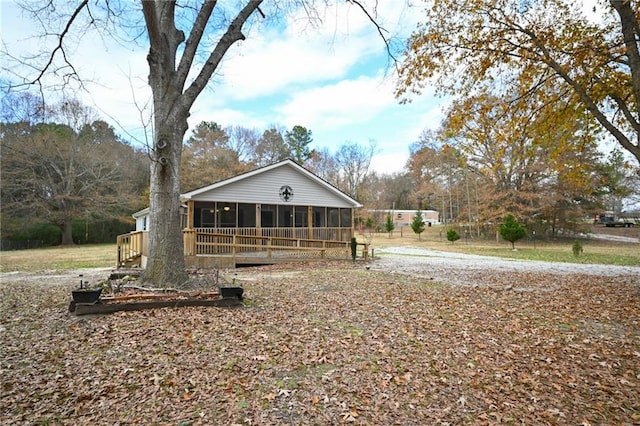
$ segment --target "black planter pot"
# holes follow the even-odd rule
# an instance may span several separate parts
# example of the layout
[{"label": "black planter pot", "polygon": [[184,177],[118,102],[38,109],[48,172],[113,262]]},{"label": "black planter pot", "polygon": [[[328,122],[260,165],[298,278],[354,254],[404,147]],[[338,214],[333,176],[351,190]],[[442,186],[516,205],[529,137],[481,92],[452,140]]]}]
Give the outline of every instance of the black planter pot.
[{"label": "black planter pot", "polygon": [[220,294],[222,298],[238,298],[239,300],[243,300],[243,291],[244,291],[242,287],[220,287]]},{"label": "black planter pot", "polygon": [[75,303],[93,304],[98,302],[100,296],[102,291],[102,287],[97,289],[84,289],[72,290],[72,296]]}]

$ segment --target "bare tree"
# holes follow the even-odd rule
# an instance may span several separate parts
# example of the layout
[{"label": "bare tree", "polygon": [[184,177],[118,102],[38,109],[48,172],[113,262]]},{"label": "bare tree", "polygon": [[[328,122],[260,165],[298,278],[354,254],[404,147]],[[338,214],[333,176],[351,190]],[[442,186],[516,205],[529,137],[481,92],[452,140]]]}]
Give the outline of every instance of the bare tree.
[{"label": "bare tree", "polygon": [[225,129],[225,130],[229,138],[229,147],[237,153],[239,161],[246,163],[250,163],[254,151],[259,142],[261,135],[258,129],[251,129],[240,126],[231,126]]},{"label": "bare tree", "polygon": [[318,176],[335,186],[339,184],[338,170],[335,158],[331,153],[328,148],[325,147],[313,150],[310,157],[305,164],[307,168]]},{"label": "bare tree", "polygon": [[358,190],[361,183],[367,176],[371,162],[376,146],[375,142],[371,141],[368,146],[362,146],[356,143],[348,143],[341,146],[336,153],[335,160],[340,170],[345,183],[345,190],[353,197],[357,199],[358,195]]},{"label": "bare tree", "polygon": [[184,143],[182,156],[181,175],[181,187],[183,192],[216,182],[248,171],[251,167],[240,162],[238,153],[230,147],[228,134],[216,122],[202,122],[195,127],[190,138]]},{"label": "bare tree", "polygon": [[35,95],[28,93],[9,93],[2,97],[0,104],[0,121],[7,123],[16,123],[21,122],[34,124],[43,120],[45,112],[40,99]]},{"label": "bare tree", "polygon": [[[73,244],[72,221],[90,214],[102,217],[115,217],[122,205],[131,199],[129,189],[135,182],[126,175],[131,168],[123,164],[135,159],[135,153],[131,147],[120,142],[112,128],[102,121],[82,121],[93,116],[89,109],[74,101],[64,102],[55,109],[59,123],[42,123],[31,125],[26,121],[0,124],[0,144],[2,155],[2,212],[12,217],[30,218],[36,217],[60,227],[63,245]],[[66,117],[66,122],[61,124],[61,117]]]},{"label": "bare tree", "polygon": [[286,131],[282,126],[272,125],[269,129],[265,130],[254,149],[252,162],[260,166],[264,166],[289,158],[290,152],[285,142],[284,135]]}]

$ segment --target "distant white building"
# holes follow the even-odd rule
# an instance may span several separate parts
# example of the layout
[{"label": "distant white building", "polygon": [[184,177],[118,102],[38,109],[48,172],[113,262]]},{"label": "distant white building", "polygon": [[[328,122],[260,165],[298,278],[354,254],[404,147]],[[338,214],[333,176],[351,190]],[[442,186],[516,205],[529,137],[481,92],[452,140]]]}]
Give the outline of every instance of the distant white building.
[{"label": "distant white building", "polygon": [[[387,215],[391,213],[393,222],[395,227],[411,225],[418,210],[399,210],[391,209],[389,210],[371,210],[369,211],[376,219],[380,224],[385,224]],[[427,226],[431,225],[440,224],[439,217],[439,212],[435,210],[420,210],[423,219]]]}]

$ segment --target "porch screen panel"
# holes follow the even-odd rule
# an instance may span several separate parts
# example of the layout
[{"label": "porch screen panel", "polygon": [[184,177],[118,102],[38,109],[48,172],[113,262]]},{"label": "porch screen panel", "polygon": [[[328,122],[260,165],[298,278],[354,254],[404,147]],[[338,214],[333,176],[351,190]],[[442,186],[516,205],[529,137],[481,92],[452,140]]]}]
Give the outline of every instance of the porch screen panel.
[{"label": "porch screen panel", "polygon": [[343,208],[341,209],[340,210],[340,227],[345,228],[350,228],[352,224],[351,215],[351,209]]},{"label": "porch screen panel", "polygon": [[213,209],[209,208],[201,208],[199,210],[200,216],[199,218],[200,220],[198,225],[198,217],[194,218],[194,222],[197,227],[215,227],[215,219]]},{"label": "porch screen panel", "polygon": [[295,227],[308,227],[308,208],[305,206],[295,206]]},{"label": "porch screen panel", "polygon": [[339,209],[337,208],[328,208],[327,217],[328,215],[328,226],[331,227],[339,227]]},{"label": "porch screen panel", "polygon": [[219,227],[236,227],[236,204],[234,203],[218,202],[217,205],[219,213]]},{"label": "porch screen panel", "polygon": [[270,227],[277,227],[276,218],[277,218],[276,213],[277,210],[275,205],[261,204],[261,227],[269,228]]},{"label": "porch screen panel", "polygon": [[193,213],[194,217],[194,222],[193,220],[194,227],[215,227],[215,203],[203,202],[195,202],[194,205],[194,209]]},{"label": "porch screen panel", "polygon": [[294,227],[294,210],[293,206],[289,206],[282,205],[278,207],[278,227]]},{"label": "porch screen panel", "polygon": [[256,208],[255,204],[244,204],[240,203],[238,206],[238,227],[256,227]]},{"label": "porch screen panel", "polygon": [[322,207],[314,207],[313,210],[313,225],[315,228],[322,227],[326,227],[326,208]]}]

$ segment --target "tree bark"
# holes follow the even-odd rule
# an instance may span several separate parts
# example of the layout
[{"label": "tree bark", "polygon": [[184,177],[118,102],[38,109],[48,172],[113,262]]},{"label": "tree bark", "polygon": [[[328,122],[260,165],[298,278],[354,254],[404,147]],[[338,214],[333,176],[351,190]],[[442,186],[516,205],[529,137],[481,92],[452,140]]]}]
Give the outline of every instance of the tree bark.
[{"label": "tree bark", "polygon": [[145,271],[144,280],[162,286],[177,286],[186,280],[186,275],[180,214],[180,177],[179,172],[182,144],[182,140],[187,129],[186,113],[181,121],[162,120],[161,115],[156,109],[156,132],[154,152],[152,158],[150,184],[150,217],[149,240],[149,256],[147,266]]},{"label": "tree bark", "polygon": [[72,230],[72,223],[71,219],[69,219],[64,221],[62,228],[62,234],[61,245],[63,246],[67,246],[74,245]]}]

